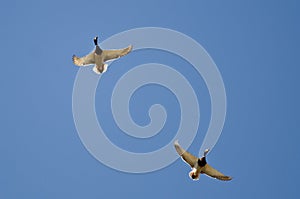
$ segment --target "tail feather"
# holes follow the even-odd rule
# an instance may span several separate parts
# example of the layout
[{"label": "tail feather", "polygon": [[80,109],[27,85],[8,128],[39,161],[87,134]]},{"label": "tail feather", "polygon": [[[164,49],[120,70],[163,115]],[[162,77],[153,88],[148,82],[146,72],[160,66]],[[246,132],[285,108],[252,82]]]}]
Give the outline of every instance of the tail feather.
[{"label": "tail feather", "polygon": [[98,70],[98,69],[96,65],[93,67],[93,71],[97,74],[98,74],[98,75],[102,73]]}]

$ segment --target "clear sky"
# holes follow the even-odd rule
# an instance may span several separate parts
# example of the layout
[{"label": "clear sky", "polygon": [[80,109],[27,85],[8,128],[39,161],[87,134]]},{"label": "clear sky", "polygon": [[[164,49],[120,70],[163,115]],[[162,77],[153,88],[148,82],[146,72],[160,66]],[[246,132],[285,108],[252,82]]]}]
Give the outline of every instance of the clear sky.
[{"label": "clear sky", "polygon": [[[298,126],[300,119],[299,66],[300,27],[299,2],[295,0],[279,1],[264,0],[240,1],[236,0],[220,1],[161,1],[157,0],[147,1],[102,1],[98,0],[88,1],[50,1],[17,0],[1,3],[1,51],[2,57],[1,90],[5,92],[1,99],[1,157],[0,198],[50,198],[176,198],[199,197],[207,199],[214,198],[298,198],[300,155]],[[201,176],[199,181],[193,181],[188,178],[189,167],[179,159],[163,169],[152,172],[137,174],[117,171],[101,163],[89,153],[79,137],[73,117],[72,106],[72,96],[74,84],[79,68],[72,63],[72,55],[85,55],[94,48],[92,40],[98,34],[100,43],[113,35],[130,29],[144,27],[161,27],[178,31],[190,37],[203,46],[218,67],[224,83],[227,99],[227,109],[224,127],[220,138],[207,158],[210,164],[224,173],[233,176],[233,181],[224,182]],[[167,65],[185,75],[192,85],[199,101],[201,118],[196,136],[188,150],[194,154],[198,154],[211,116],[209,95],[203,79],[196,72],[188,62],[168,52],[148,49],[133,52],[110,65],[109,70],[100,78],[95,97],[95,108],[98,119],[109,139],[120,148],[136,153],[147,152],[159,149],[172,140],[179,125],[180,113],[178,101],[172,92],[164,87],[153,84],[142,87],[133,94],[129,106],[132,119],[139,125],[149,124],[148,110],[151,105],[158,103],[165,107],[167,115],[166,123],[161,132],[149,139],[133,138],[123,133],[118,127],[113,119],[110,107],[110,96],[115,83],[124,73],[138,65],[155,62]],[[90,67],[81,70],[92,71]],[[123,162],[130,161],[124,157]],[[135,165],[143,164],[136,161]],[[94,78],[98,77],[91,72]]]}]

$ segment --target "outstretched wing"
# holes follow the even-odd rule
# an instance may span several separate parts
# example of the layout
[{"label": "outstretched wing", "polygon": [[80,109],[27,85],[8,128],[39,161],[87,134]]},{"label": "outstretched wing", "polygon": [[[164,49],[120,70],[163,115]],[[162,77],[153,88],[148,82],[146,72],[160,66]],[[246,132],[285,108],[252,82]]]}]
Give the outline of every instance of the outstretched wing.
[{"label": "outstretched wing", "polygon": [[221,180],[227,181],[232,179],[232,177],[228,176],[226,176],[212,167],[208,164],[207,164],[202,168],[201,173],[204,173],[213,178],[215,178]]},{"label": "outstretched wing", "polygon": [[128,54],[132,49],[132,45],[131,45],[126,48],[113,50],[103,50],[102,55],[103,53],[103,60],[104,62],[109,60],[118,58]]},{"label": "outstretched wing", "polygon": [[188,164],[193,168],[195,165],[198,159],[198,158],[186,151],[180,146],[177,140],[174,142],[174,146],[177,152],[187,164]]},{"label": "outstretched wing", "polygon": [[74,55],[73,55],[72,59],[74,64],[78,66],[84,66],[88,65],[95,64],[95,56],[94,52],[91,53],[83,57],[81,57],[81,58]]}]

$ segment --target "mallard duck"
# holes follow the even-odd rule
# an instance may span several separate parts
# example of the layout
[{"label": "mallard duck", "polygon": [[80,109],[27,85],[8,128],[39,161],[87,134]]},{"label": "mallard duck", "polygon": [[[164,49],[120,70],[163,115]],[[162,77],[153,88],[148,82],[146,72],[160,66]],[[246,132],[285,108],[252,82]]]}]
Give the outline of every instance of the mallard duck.
[{"label": "mallard duck", "polygon": [[209,165],[206,161],[206,156],[209,151],[209,149],[205,149],[203,157],[199,158],[191,154],[183,149],[179,144],[177,140],[174,143],[175,148],[177,152],[187,164],[191,166],[192,170],[189,174],[190,178],[194,180],[198,180],[200,176],[200,174],[205,174],[213,178],[220,179],[218,180],[228,181],[232,179],[230,176],[226,176]]},{"label": "mallard duck", "polygon": [[117,49],[105,50],[101,49],[98,45],[98,37],[97,35],[94,39],[95,49],[94,51],[87,55],[83,57],[78,57],[74,54],[72,58],[74,64],[78,66],[82,66],[93,65],[94,63],[93,71],[98,74],[106,72],[108,64],[104,63],[107,61],[121,57],[128,54],[132,49],[132,45],[129,46],[123,49]]}]

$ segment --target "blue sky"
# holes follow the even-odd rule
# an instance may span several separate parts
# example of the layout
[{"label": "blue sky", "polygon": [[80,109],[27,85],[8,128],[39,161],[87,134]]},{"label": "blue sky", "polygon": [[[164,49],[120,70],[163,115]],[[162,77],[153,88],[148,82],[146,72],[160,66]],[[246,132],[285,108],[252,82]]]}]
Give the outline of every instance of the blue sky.
[{"label": "blue sky", "polygon": [[[1,157],[1,198],[171,198],[193,197],[214,198],[226,197],[235,198],[297,198],[300,157],[299,156],[299,87],[299,46],[300,42],[299,9],[299,1],[240,1],[236,0],[222,1],[194,1],[190,2],[158,1],[75,1],[70,2],[54,1],[29,1],[8,1],[1,9],[1,21],[4,26],[0,32],[2,45],[1,51],[2,57],[1,89],[5,94],[1,100],[1,122],[2,126]],[[168,28],[184,33],[202,45],[214,60],[223,78],[227,97],[227,113],[222,135],[208,157],[209,163],[224,173],[235,177],[231,182],[222,182],[203,176],[196,183],[189,179],[188,174],[190,170],[180,159],[163,169],[153,172],[141,174],[124,173],[105,166],[98,161],[86,150],[79,137],[74,123],[72,109],[72,95],[74,82],[79,68],[73,65],[71,58],[73,54],[84,55],[93,49],[92,37],[99,35],[100,42],[115,34],[130,29],[150,26]],[[176,131],[180,117],[176,99],[167,89],[154,85],[145,86],[134,94],[130,106],[130,110],[134,121],[141,125],[149,124],[149,119],[146,115],[150,104],[161,103],[169,113],[166,127],[157,136],[147,140],[142,140],[131,138],[119,132],[111,116],[109,108],[100,104],[109,105],[109,94],[118,77],[135,65],[152,62],[168,64],[192,79],[201,108],[201,119],[198,133],[189,150],[197,155],[210,119],[210,105],[208,93],[201,76],[197,75],[185,61],[173,55],[153,50],[136,51],[114,62],[98,84],[96,96],[96,110],[98,118],[104,125],[110,139],[117,145],[130,151],[139,152],[150,151],[161,147],[173,137],[172,131]]]}]

